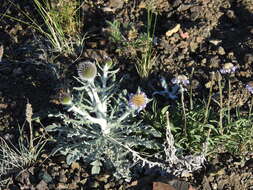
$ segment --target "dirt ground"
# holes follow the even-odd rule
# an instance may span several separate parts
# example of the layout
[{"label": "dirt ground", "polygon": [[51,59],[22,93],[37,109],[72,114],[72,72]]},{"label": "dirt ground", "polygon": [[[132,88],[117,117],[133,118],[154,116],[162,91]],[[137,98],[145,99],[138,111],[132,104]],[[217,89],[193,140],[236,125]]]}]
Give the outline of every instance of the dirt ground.
[{"label": "dirt ground", "polygon": [[[28,100],[33,105],[33,112],[41,117],[41,122],[46,124],[51,122],[45,117],[47,112],[54,111],[63,107],[52,103],[52,97],[59,86],[73,83],[71,75],[76,75],[76,59],[83,59],[87,58],[102,61],[108,56],[120,66],[120,75],[125,74],[129,76],[126,81],[127,87],[132,92],[138,85],[150,92],[148,80],[156,84],[161,74],[169,79],[178,74],[183,74],[190,77],[194,88],[194,96],[201,98],[207,97],[208,91],[206,86],[211,80],[210,73],[219,70],[225,63],[230,62],[239,68],[232,81],[232,104],[238,105],[239,101],[242,107],[249,101],[250,95],[244,88],[245,84],[253,79],[253,0],[158,0],[154,2],[158,14],[156,27],[154,48],[157,59],[151,76],[143,82],[136,73],[134,54],[139,55],[134,50],[124,51],[116,51],[117,47],[109,39],[107,21],[118,20],[122,23],[133,23],[137,31],[143,32],[146,21],[146,12],[143,8],[143,0],[89,0],[83,5],[82,10],[85,22],[84,32],[89,36],[85,42],[84,49],[81,56],[73,55],[66,55],[54,56],[47,47],[47,45],[34,29],[28,26],[2,16],[3,13],[22,18],[22,14],[7,0],[2,0],[0,4],[0,41],[3,45],[4,51],[3,59],[0,63],[0,135],[4,138],[16,139],[18,132],[17,125],[22,125],[25,121],[25,107]],[[90,168],[83,163],[79,163],[69,166],[65,163],[65,158],[58,156],[46,159],[53,145],[49,144],[42,156],[36,164],[20,174],[20,171],[13,171],[10,182],[5,189],[34,189],[38,190],[49,189],[81,189],[80,184],[87,189],[133,189],[134,187],[122,181],[117,181],[109,174],[102,174],[98,176],[91,176],[88,172]],[[183,179],[198,189],[208,190],[253,189],[253,154],[249,155],[244,163],[240,158],[224,153],[214,158],[201,170]],[[33,5],[25,1],[11,0],[23,8],[34,12]],[[180,30],[170,36],[168,32],[180,23]],[[134,189],[152,189],[148,183],[144,186],[140,186]],[[36,123],[36,130],[39,136],[41,131],[40,123]],[[155,175],[150,181],[160,179]],[[63,71],[58,73],[54,72],[55,68]],[[217,83],[214,90],[218,91]]]}]

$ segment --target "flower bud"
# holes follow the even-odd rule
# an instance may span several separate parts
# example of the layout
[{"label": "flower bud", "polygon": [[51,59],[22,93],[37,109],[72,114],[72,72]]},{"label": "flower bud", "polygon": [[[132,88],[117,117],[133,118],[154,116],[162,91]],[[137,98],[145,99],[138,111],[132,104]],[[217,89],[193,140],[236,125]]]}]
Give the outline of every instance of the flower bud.
[{"label": "flower bud", "polygon": [[93,81],[97,74],[97,68],[95,64],[91,62],[83,62],[78,65],[78,74],[81,79],[87,81]]}]

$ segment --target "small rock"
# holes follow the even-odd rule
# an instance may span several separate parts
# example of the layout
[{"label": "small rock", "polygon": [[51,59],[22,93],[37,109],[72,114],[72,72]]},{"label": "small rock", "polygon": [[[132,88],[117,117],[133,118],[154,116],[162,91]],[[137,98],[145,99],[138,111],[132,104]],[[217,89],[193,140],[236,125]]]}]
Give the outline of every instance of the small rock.
[{"label": "small rock", "polygon": [[223,47],[219,46],[218,50],[218,54],[221,55],[225,55],[225,51]]},{"label": "small rock", "polygon": [[171,1],[173,2],[173,6],[176,7],[180,5],[181,3],[182,5],[182,0],[174,0],[176,1]]},{"label": "small rock", "polygon": [[90,187],[94,188],[98,188],[100,186],[99,183],[100,182],[95,181],[91,183],[90,182]]},{"label": "small rock", "polygon": [[196,52],[194,51],[198,48],[198,44],[192,41],[191,43],[190,41],[190,48],[192,52]]},{"label": "small rock", "polygon": [[56,189],[61,190],[68,189],[68,185],[63,183],[59,183],[56,185]]},{"label": "small rock", "polygon": [[65,174],[65,172],[66,171],[62,170],[60,171],[59,182],[66,183],[68,179]]},{"label": "small rock", "polygon": [[83,179],[79,182],[84,185],[85,184],[87,183],[88,179],[89,178],[84,178],[86,179]]},{"label": "small rock", "polygon": [[180,29],[181,25],[179,24],[178,23],[175,27],[167,31],[165,35],[168,37],[172,36],[173,34],[178,32]]},{"label": "small rock", "polygon": [[78,189],[78,185],[76,183],[72,183],[68,185],[68,189],[71,190],[73,190]]},{"label": "small rock", "polygon": [[71,165],[71,167],[73,170],[78,169],[76,170],[80,170],[80,164],[78,162],[73,162]]},{"label": "small rock", "polygon": [[107,182],[109,178],[111,176],[106,174],[104,175],[100,175],[95,177],[97,181],[98,180],[100,182],[108,183]]},{"label": "small rock", "polygon": [[233,10],[228,10],[226,13],[227,17],[231,19],[232,19],[236,18],[235,13]]},{"label": "small rock", "polygon": [[43,190],[41,189],[45,190],[49,190],[49,189],[46,182],[43,180],[42,180],[36,185],[36,189]]},{"label": "small rock", "polygon": [[221,40],[213,39],[208,41],[210,42],[210,43],[216,46],[220,43],[221,43]]},{"label": "small rock", "polygon": [[175,188],[168,184],[160,182],[153,182],[153,186],[152,190],[177,190]]},{"label": "small rock", "polygon": [[219,68],[219,66],[220,60],[218,56],[215,56],[210,59],[210,63],[209,67],[212,68]]},{"label": "small rock", "polygon": [[41,171],[43,172],[39,173],[39,178],[47,183],[48,183],[52,182],[53,178],[52,179],[51,175],[50,175],[45,171]]},{"label": "small rock", "polygon": [[248,64],[249,64],[253,63],[253,54],[249,53],[248,53],[246,54],[245,54],[244,58],[244,62]]},{"label": "small rock", "polygon": [[115,9],[121,9],[122,8],[124,4],[124,0],[110,0],[109,5],[110,8]]},{"label": "small rock", "polygon": [[104,189],[109,189],[115,186],[115,183],[113,182],[109,182],[111,183],[108,183],[104,185]]}]

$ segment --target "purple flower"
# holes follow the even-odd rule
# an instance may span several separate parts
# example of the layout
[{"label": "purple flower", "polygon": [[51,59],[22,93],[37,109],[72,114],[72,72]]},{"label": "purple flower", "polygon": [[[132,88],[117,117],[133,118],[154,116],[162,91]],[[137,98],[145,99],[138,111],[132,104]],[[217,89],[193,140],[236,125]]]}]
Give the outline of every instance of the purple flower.
[{"label": "purple flower", "polygon": [[143,92],[138,92],[135,94],[131,94],[130,97],[129,102],[129,106],[133,109],[138,111],[138,112],[145,108],[148,102],[148,99],[145,93]]},{"label": "purple flower", "polygon": [[253,81],[251,81],[247,83],[246,88],[252,95],[253,93]]},{"label": "purple flower", "polygon": [[189,85],[190,82],[189,82],[188,78],[184,75],[178,75],[178,76],[172,79],[171,82],[174,84],[179,84],[177,85],[182,84],[185,86]]},{"label": "purple flower", "polygon": [[222,69],[220,69],[220,73],[223,74],[227,74],[234,73],[238,68],[238,66],[235,66],[231,63],[228,63],[224,64],[224,65]]}]

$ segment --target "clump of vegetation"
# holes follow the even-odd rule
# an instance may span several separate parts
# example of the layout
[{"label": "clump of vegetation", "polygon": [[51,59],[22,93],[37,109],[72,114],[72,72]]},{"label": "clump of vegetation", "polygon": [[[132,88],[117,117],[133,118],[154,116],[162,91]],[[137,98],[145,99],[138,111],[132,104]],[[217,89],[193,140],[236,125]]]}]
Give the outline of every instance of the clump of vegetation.
[{"label": "clump of vegetation", "polygon": [[22,170],[30,166],[36,162],[40,155],[43,150],[44,146],[46,145],[47,141],[44,136],[38,137],[34,137],[34,135],[32,123],[32,117],[33,113],[32,108],[30,103],[27,103],[26,114],[26,122],[28,123],[30,135],[25,135],[24,131],[24,127],[26,123],[21,127],[19,127],[18,147],[15,146],[11,141],[11,139],[7,139],[12,137],[5,137],[7,138],[0,137],[0,179],[1,177],[0,183],[1,185],[1,180],[5,181],[5,175],[6,175],[11,171],[16,169],[17,171]]},{"label": "clump of vegetation", "polygon": [[[159,95],[171,101],[175,101],[181,97],[181,101],[177,102],[173,105],[166,105],[161,109],[157,104],[153,104],[151,112],[145,112],[142,117],[147,122],[162,133],[165,134],[165,129],[162,127],[166,121],[166,111],[170,112],[171,129],[175,139],[175,144],[179,154],[184,155],[189,153],[189,152],[194,154],[203,152],[203,144],[206,148],[206,155],[213,155],[222,152],[229,152],[235,155],[244,155],[253,149],[252,132],[253,120],[251,110],[251,104],[249,104],[249,114],[241,114],[239,106],[233,107],[231,105],[231,83],[230,85],[231,76],[229,76],[235,72],[235,66],[232,65],[225,73],[223,68],[220,73],[227,75],[223,77],[219,72],[216,73],[218,86],[219,86],[219,98],[217,101],[213,92],[214,78],[214,73],[211,78],[212,78],[208,100],[204,100],[194,99],[192,108],[188,106],[187,99],[182,98],[184,93],[188,93],[187,89],[183,87],[183,84],[188,85],[190,84],[189,80],[180,75],[172,79],[173,86],[169,86],[163,77],[161,81],[163,89],[165,90],[153,92],[154,96]],[[228,100],[226,104],[224,101],[224,88],[226,83],[228,83]],[[244,87],[252,94],[251,82],[250,82]]]},{"label": "clump of vegetation", "polygon": [[44,36],[50,43],[54,51],[62,53],[75,53],[75,47],[82,46],[86,35],[81,36],[82,29],[83,25],[83,21],[81,17],[80,11],[81,3],[80,1],[65,1],[55,0],[51,1],[47,0],[39,1],[41,0],[32,0],[35,6],[35,10],[42,19],[44,23],[41,23],[31,16],[31,14],[26,12],[26,10],[22,10],[17,6],[10,0],[8,1],[20,11],[27,21],[16,18],[9,15],[5,13],[3,16],[27,25],[32,27]]},{"label": "clump of vegetation", "polygon": [[55,115],[63,119],[63,124],[55,124],[47,127],[47,131],[58,131],[59,135],[56,139],[59,144],[59,148],[61,153],[67,156],[66,159],[67,163],[70,164],[77,160],[82,159],[92,165],[92,174],[100,173],[101,165],[108,169],[115,169],[114,175],[118,177],[123,177],[129,180],[130,174],[130,170],[133,165],[140,161],[145,164],[153,163],[146,159],[153,154],[144,153],[144,150],[152,150],[155,152],[162,147],[155,140],[156,136],[160,138],[161,134],[151,127],[135,119],[137,114],[144,109],[149,100],[145,94],[139,88],[135,94],[131,94],[129,100],[127,98],[127,91],[119,89],[118,83],[116,80],[116,74],[119,70],[112,70],[112,61],[100,66],[90,62],[81,62],[78,67],[78,73],[79,77],[75,78],[80,84],[80,87],[75,87],[73,95],[69,94],[61,95],[60,100],[66,107],[68,112],[72,113],[73,117],[62,113]]},{"label": "clump of vegetation", "polygon": [[[135,62],[135,66],[137,71],[139,75],[142,79],[147,79],[151,73],[157,57],[156,58],[155,52],[153,47],[155,42],[155,36],[154,36],[156,25],[157,18],[157,14],[154,9],[155,5],[153,0],[149,0],[144,4],[146,5],[145,9],[147,10],[147,21],[146,32],[142,33],[139,33],[133,24],[121,25],[121,23],[116,20],[112,22],[108,22],[109,26],[110,38],[112,42],[117,44],[117,49],[116,51],[120,54],[128,54],[132,58],[134,58]],[[128,31],[127,33],[122,32],[124,31]]]}]

